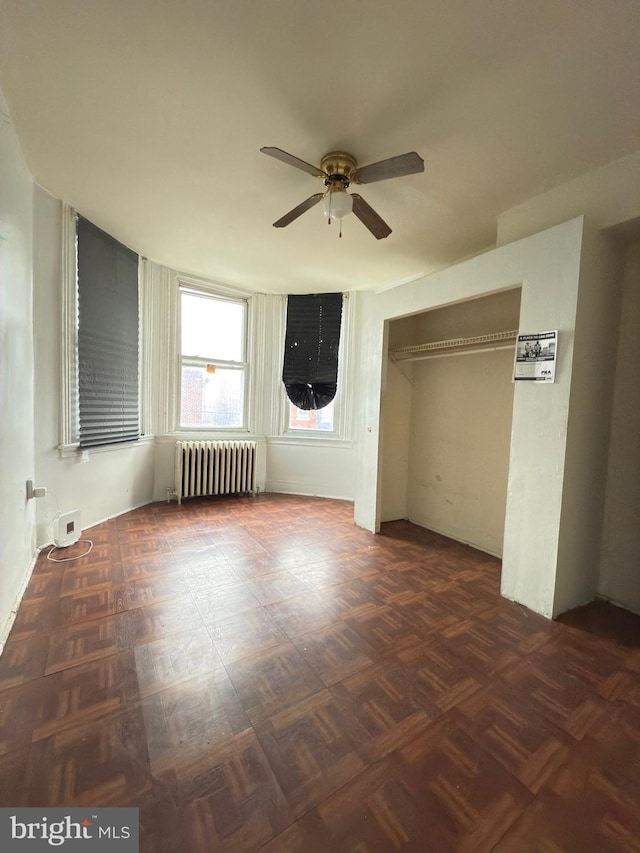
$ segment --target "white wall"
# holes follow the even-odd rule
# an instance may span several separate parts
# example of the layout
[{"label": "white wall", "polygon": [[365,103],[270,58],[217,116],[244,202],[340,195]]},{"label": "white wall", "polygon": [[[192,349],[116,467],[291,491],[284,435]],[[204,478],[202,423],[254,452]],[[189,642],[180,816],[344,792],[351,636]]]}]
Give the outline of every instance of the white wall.
[{"label": "white wall", "polygon": [[513,349],[433,359],[417,363],[414,368],[415,383],[413,400],[408,505],[408,518],[417,524],[496,555],[502,555],[513,400]]},{"label": "white wall", "polygon": [[350,442],[334,446],[324,443],[298,443],[293,439],[277,439],[267,441],[267,491],[281,493],[298,494],[352,500],[355,480],[355,454],[353,446]]},{"label": "white wall", "polygon": [[628,247],[624,272],[620,329],[614,395],[611,438],[608,465],[600,572],[597,589],[599,594],[640,614],[640,383],[638,379],[640,360],[640,241],[636,240]]},{"label": "white wall", "polygon": [[62,459],[59,454],[62,381],[61,356],[63,342],[61,325],[62,309],[61,253],[62,239],[62,204],[39,187],[34,188],[34,290],[33,323],[36,344],[35,399],[35,471],[38,484],[47,486],[49,493],[47,499],[38,499],[38,545],[52,542],[52,530],[49,523],[57,512],[80,509],[83,529],[151,501],[153,492],[153,440],[131,445],[89,451],[88,461],[82,462],[79,452]]},{"label": "white wall", "polygon": [[386,355],[386,320],[473,298],[522,284],[520,327],[521,332],[559,329],[560,352],[554,385],[519,383],[514,390],[513,423],[505,526],[502,593],[549,617],[553,614],[566,444],[583,227],[581,217],[542,233],[486,253],[428,277],[362,301],[365,312],[360,360],[364,393],[361,402],[361,418],[357,435],[359,451],[355,514],[356,523],[370,530],[378,529],[380,521],[380,413],[383,359]]},{"label": "white wall", "polygon": [[591,228],[585,227],[582,244],[567,435],[558,556],[553,612],[554,616],[578,605],[592,601],[596,592],[601,541],[619,322],[621,285],[621,255],[613,241]]},{"label": "white wall", "polygon": [[598,229],[608,228],[636,218],[640,215],[640,150],[552,189],[500,214],[497,219],[497,246],[504,245],[530,235],[579,215],[583,215]]},{"label": "white wall", "polygon": [[4,99],[0,93],[0,406],[2,414],[2,436],[0,450],[0,646],[6,639],[14,611],[27,581],[35,555],[36,538],[35,521],[35,500],[26,501],[26,479],[34,479],[34,366],[32,320],[32,246],[33,188]]},{"label": "white wall", "polygon": [[382,392],[384,401],[381,417],[381,522],[408,518],[407,497],[408,486],[413,394],[414,390],[413,363],[399,365],[388,359]]}]

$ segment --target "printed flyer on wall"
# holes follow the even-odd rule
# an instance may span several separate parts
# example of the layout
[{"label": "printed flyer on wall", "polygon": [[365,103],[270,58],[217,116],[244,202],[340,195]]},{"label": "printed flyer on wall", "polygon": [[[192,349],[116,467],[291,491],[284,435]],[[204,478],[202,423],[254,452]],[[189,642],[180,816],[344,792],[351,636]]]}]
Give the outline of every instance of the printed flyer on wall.
[{"label": "printed flyer on wall", "polygon": [[554,382],[557,347],[557,331],[548,331],[550,332],[518,335],[517,339],[514,372],[514,381],[521,380],[526,380],[538,382]]}]

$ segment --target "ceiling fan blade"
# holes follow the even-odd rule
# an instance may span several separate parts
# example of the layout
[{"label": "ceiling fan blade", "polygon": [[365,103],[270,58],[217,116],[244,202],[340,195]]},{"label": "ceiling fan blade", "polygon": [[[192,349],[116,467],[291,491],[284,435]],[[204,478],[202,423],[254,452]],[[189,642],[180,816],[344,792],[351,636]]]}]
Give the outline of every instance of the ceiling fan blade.
[{"label": "ceiling fan blade", "polygon": [[355,182],[363,184],[424,172],[424,160],[415,152],[408,153],[377,162],[357,169],[354,178]]},{"label": "ceiling fan blade", "polygon": [[262,147],[260,151],[285,163],[300,169],[310,174],[315,177],[326,177],[326,173],[320,168],[312,165],[276,147]]},{"label": "ceiling fan blade", "polygon": [[367,202],[358,194],[352,193],[353,205],[352,210],[354,214],[377,239],[385,238],[393,231]]},{"label": "ceiling fan blade", "polygon": [[318,193],[311,196],[296,207],[287,213],[278,220],[272,224],[277,228],[285,227],[301,215],[319,202],[323,197],[324,193]]}]

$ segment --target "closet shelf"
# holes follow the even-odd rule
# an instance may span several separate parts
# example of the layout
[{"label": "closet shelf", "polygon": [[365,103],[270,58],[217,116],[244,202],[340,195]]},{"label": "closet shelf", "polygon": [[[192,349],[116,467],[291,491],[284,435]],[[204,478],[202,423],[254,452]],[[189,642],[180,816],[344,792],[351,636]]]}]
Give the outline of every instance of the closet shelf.
[{"label": "closet shelf", "polygon": [[389,355],[396,361],[403,361],[416,359],[426,354],[448,350],[464,351],[471,348],[477,349],[492,348],[496,344],[514,343],[517,337],[518,330],[511,330],[464,338],[457,338],[398,348],[389,351]]}]

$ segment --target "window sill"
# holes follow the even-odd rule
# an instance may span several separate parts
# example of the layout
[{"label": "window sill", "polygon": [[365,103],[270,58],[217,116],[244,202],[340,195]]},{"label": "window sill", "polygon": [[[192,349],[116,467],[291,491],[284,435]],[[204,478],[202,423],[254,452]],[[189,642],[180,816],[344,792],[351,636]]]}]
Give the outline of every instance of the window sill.
[{"label": "window sill", "polygon": [[330,447],[340,449],[351,449],[353,446],[353,441],[326,435],[318,432],[305,434],[290,432],[280,436],[266,438],[268,444],[287,446],[295,445],[300,446]]},{"label": "window sill", "polygon": [[261,435],[256,435],[245,430],[229,431],[221,431],[215,430],[203,431],[182,429],[178,431],[161,434],[155,436],[156,443],[173,443],[180,440],[191,441],[264,441],[265,437]]},{"label": "window sill", "polygon": [[154,436],[150,435],[145,435],[134,441],[86,448],[82,448],[77,444],[58,445],[58,456],[62,459],[75,457],[80,458],[83,452],[90,454],[110,452],[150,445],[154,440]]}]

